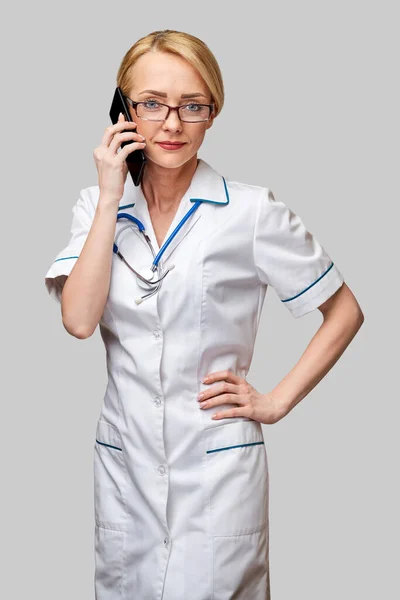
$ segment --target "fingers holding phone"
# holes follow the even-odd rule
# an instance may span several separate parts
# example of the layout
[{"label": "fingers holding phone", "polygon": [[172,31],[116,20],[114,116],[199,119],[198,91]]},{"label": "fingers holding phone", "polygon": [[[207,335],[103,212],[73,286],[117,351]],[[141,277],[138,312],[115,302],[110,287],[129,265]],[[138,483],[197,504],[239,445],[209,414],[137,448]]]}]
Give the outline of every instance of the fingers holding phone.
[{"label": "fingers holding phone", "polygon": [[101,194],[113,199],[118,203],[124,192],[124,186],[128,171],[126,160],[129,154],[146,146],[143,136],[134,131],[136,127],[136,123],[132,121],[127,121],[121,112],[116,123],[106,128],[99,146],[93,151],[93,155],[98,173],[98,181]]}]

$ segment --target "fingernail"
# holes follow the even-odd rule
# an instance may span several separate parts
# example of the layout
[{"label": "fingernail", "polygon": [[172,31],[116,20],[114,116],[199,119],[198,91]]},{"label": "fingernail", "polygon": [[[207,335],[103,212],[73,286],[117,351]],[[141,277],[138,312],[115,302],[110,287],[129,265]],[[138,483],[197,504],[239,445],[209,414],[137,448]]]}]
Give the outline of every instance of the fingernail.
[{"label": "fingernail", "polygon": [[204,383],[208,382],[210,378],[208,377],[210,376],[205,376],[202,381]]}]

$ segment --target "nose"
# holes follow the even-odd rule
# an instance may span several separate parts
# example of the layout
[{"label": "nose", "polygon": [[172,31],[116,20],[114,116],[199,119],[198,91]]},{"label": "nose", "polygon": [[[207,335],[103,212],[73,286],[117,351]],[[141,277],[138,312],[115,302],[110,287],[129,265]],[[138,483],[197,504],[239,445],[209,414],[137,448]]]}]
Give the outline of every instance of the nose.
[{"label": "nose", "polygon": [[182,128],[182,123],[180,120],[177,110],[170,110],[168,117],[164,122],[163,127],[169,129],[174,129],[175,131],[183,129]]}]

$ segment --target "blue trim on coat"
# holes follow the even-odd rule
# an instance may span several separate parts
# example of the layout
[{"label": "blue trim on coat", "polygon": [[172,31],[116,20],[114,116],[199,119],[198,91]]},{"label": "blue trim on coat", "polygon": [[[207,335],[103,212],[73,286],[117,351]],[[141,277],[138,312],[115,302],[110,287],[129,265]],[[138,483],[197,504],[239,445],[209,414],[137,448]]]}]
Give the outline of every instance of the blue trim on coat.
[{"label": "blue trim on coat", "polygon": [[327,274],[333,266],[335,264],[332,262],[331,264],[325,272],[316,280],[306,288],[302,291],[296,295],[290,298],[284,300],[280,300],[283,302],[287,302],[293,300],[298,297],[304,293],[313,286]]},{"label": "blue trim on coat", "polygon": [[136,206],[135,205],[135,203],[131,203],[133,204],[129,204],[121,206],[118,207],[118,211],[120,211],[120,210],[132,207]]},{"label": "blue trim on coat", "polygon": [[54,262],[57,262],[63,260],[72,259],[76,259],[80,257],[78,256],[68,256],[70,257],[65,257],[56,259]]},{"label": "blue trim on coat", "polygon": [[242,447],[249,446],[259,445],[264,444],[264,441],[260,441],[262,442],[258,442],[241,444],[233,446],[225,447],[211,450],[207,450],[206,453],[211,453],[225,450],[229,450],[229,449]]},{"label": "blue trim on coat", "polygon": [[122,451],[122,448],[117,447],[100,441],[96,438],[96,442],[102,445],[118,450]]}]

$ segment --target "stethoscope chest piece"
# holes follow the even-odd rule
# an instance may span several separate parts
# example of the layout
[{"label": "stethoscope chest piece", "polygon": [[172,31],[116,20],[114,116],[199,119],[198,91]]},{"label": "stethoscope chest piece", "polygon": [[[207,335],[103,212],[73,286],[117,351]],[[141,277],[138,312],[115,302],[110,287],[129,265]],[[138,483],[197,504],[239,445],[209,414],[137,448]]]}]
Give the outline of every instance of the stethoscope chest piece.
[{"label": "stethoscope chest piece", "polygon": [[149,284],[137,277],[137,282],[140,287],[145,290],[153,289],[155,284],[154,285],[154,281],[158,280],[159,278],[157,271],[153,271],[149,268],[148,264],[142,265],[139,267],[138,271],[142,277],[153,283]]}]

